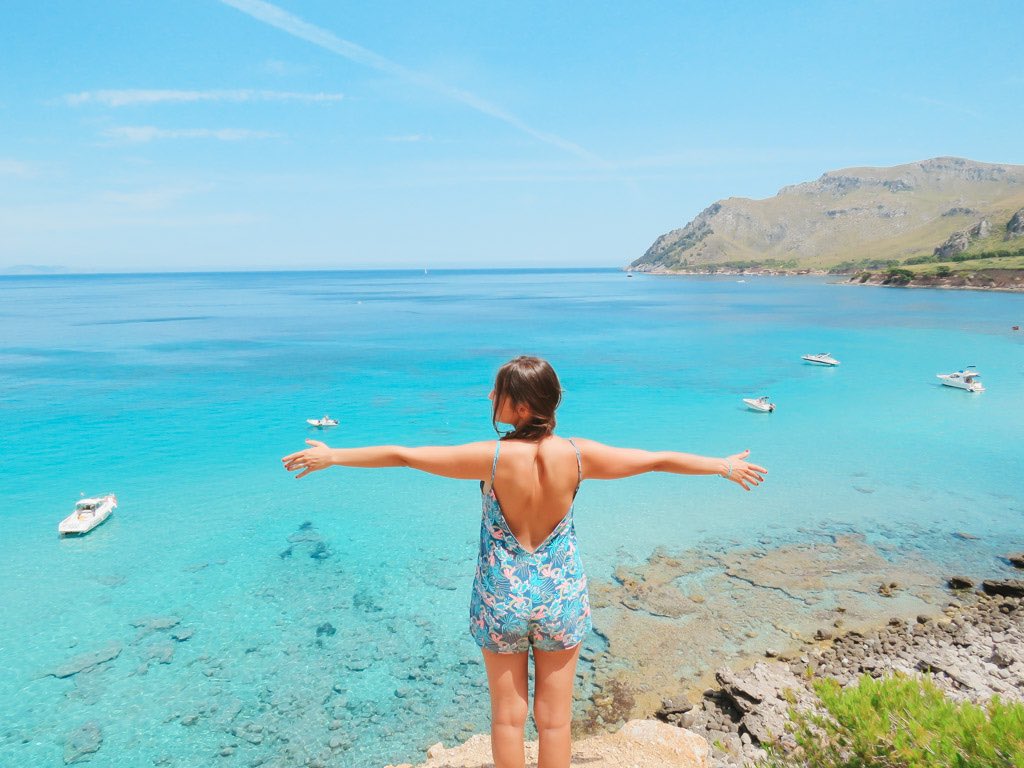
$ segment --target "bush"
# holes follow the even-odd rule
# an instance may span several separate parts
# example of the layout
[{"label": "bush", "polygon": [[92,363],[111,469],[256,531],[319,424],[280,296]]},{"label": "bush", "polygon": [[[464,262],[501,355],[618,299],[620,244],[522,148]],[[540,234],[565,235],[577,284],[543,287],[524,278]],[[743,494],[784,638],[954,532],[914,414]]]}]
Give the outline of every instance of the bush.
[{"label": "bush", "polygon": [[894,267],[887,270],[885,279],[883,280],[883,284],[890,285],[908,285],[915,276],[915,273],[911,270]]},{"label": "bush", "polygon": [[798,746],[791,755],[785,756],[776,748],[769,748],[769,757],[759,765],[769,768],[1024,768],[1024,704],[1008,704],[995,697],[984,707],[950,701],[930,680],[899,675],[877,681],[865,674],[856,685],[844,689],[834,680],[828,679],[815,683],[814,687],[827,714],[790,711],[791,730]]}]

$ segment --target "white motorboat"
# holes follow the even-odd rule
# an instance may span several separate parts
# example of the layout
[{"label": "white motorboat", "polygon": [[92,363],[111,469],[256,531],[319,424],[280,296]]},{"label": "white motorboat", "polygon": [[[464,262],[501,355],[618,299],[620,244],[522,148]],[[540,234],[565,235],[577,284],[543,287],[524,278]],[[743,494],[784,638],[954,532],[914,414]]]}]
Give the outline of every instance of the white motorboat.
[{"label": "white motorboat", "polygon": [[117,505],[117,498],[112,492],[102,496],[87,498],[83,498],[76,502],[74,511],[59,523],[58,530],[61,535],[86,534],[106,520]]},{"label": "white motorboat", "polygon": [[973,392],[984,392],[985,388],[979,380],[980,375],[972,365],[966,368],[956,372],[945,374],[936,374],[943,385],[962,389]]},{"label": "white motorboat", "polygon": [[802,359],[808,362],[828,366],[835,366],[840,364],[839,361],[832,357],[830,353],[818,353],[816,354],[811,354],[803,355]]},{"label": "white motorboat", "polygon": [[337,419],[333,419],[326,414],[321,419],[307,419],[306,422],[311,426],[319,428],[334,427],[339,425],[339,421]]},{"label": "white motorboat", "polygon": [[743,401],[749,408],[761,412],[773,412],[775,409],[775,404],[771,402],[769,396],[764,396],[757,398],[744,398]]}]

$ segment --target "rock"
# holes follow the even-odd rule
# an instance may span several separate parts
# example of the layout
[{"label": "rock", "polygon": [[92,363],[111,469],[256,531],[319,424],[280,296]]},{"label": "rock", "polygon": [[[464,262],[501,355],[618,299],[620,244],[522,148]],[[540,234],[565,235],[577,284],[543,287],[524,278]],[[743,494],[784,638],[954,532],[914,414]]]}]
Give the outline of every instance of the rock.
[{"label": "rock", "polygon": [[324,622],[316,628],[316,637],[327,636],[332,636],[336,634],[336,629],[330,622]]},{"label": "rock", "polygon": [[970,244],[970,237],[966,231],[957,231],[952,234],[943,244],[935,248],[933,254],[943,260],[947,260],[953,256],[958,255],[966,251]]},{"label": "rock", "polygon": [[879,594],[884,597],[893,597],[896,590],[900,589],[898,582],[889,582],[887,583],[883,583],[879,586],[878,591]]},{"label": "rock", "polygon": [[147,650],[147,661],[155,659],[162,664],[168,664],[172,661],[176,647],[170,643],[163,643],[150,646]]},{"label": "rock", "polygon": [[717,670],[715,677],[722,686],[724,695],[744,714],[753,711],[756,705],[764,701],[783,697],[783,691],[792,686],[793,682],[792,676],[784,671],[783,665],[759,662],[742,674],[738,674],[727,668]]},{"label": "rock", "polygon": [[919,671],[932,673],[941,672],[964,688],[978,692],[984,692],[990,690],[986,680],[974,672],[965,669],[959,664],[955,654],[947,650],[923,654],[918,661],[916,667]]},{"label": "rock", "polygon": [[816,640],[829,640],[833,638],[833,634],[830,630],[819,628],[816,632],[814,636]]},{"label": "rock", "polygon": [[138,628],[136,640],[137,641],[154,632],[170,629],[179,624],[181,620],[178,616],[160,616],[140,619],[132,622],[132,626]]},{"label": "rock", "polygon": [[[629,720],[616,733],[602,733],[573,742],[572,764],[597,768],[710,768],[721,764],[712,762],[711,749],[706,739],[693,732],[655,720]],[[457,747],[446,749],[439,743],[428,749],[428,760],[417,768],[483,768],[493,765],[489,736],[477,733]],[[537,741],[525,743],[526,765],[537,765]],[[741,744],[738,735],[721,732],[722,740]],[[389,766],[388,768],[413,768],[407,764]]]},{"label": "rock", "polygon": [[1012,579],[1004,580],[985,580],[982,584],[982,590],[989,595],[995,595],[1009,597],[1024,597],[1024,580]]},{"label": "rock", "polygon": [[97,722],[87,722],[66,736],[64,752],[64,764],[71,764],[86,760],[88,756],[98,751],[102,743],[102,732]]},{"label": "rock", "polygon": [[991,233],[991,225],[987,219],[981,219],[977,224],[968,230],[969,236],[973,239],[987,238]]},{"label": "rock", "polygon": [[979,537],[969,533],[961,531],[958,531],[953,534],[954,537],[967,541],[972,540],[979,540]]},{"label": "rock", "polygon": [[309,556],[313,559],[322,561],[330,557],[333,553],[324,542],[317,542],[312,549]]},{"label": "rock", "polygon": [[112,643],[92,653],[78,655],[46,674],[59,678],[65,678],[90,669],[114,659],[121,653],[122,647],[121,643]]},{"label": "rock", "polygon": [[[1012,565],[1018,568],[1024,568],[1024,552],[1020,552],[1016,553],[1007,554],[1006,558]],[[1022,209],[1020,213],[1024,213],[1024,209]]]},{"label": "rock", "polygon": [[681,714],[690,711],[694,705],[682,696],[663,700],[662,707],[655,713],[659,719],[664,720],[667,716]]},{"label": "rock", "polygon": [[444,743],[438,742],[427,748],[427,755],[428,759],[432,759],[441,757],[445,751],[443,744]]},{"label": "rock", "polygon": [[171,633],[171,637],[178,642],[184,642],[193,637],[195,632],[194,628],[188,627],[180,628]]},{"label": "rock", "polygon": [[957,590],[972,589],[975,585],[974,581],[969,578],[962,576],[953,576],[948,579],[947,583],[950,589]]},{"label": "rock", "polygon": [[1006,235],[1007,239],[1024,236],[1024,207],[1015,213],[1006,226]]}]

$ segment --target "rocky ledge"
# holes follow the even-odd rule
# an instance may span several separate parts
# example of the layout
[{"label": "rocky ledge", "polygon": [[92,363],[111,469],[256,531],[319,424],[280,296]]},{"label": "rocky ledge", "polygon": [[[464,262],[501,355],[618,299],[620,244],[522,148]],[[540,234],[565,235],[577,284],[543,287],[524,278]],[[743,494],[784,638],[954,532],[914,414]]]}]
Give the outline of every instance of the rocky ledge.
[{"label": "rocky ledge", "polygon": [[[926,673],[953,699],[982,702],[997,694],[1005,700],[1024,701],[1024,580],[985,581],[978,592],[969,579],[955,577],[949,581],[954,595],[937,619],[923,614],[912,621],[892,617],[884,626],[833,636],[834,628],[818,630],[817,639],[784,652],[766,650],[765,658],[741,669],[721,668],[715,675],[717,684],[705,691],[695,704],[685,692],[664,701],[656,720],[631,720],[615,733],[603,733],[574,742],[573,762],[597,768],[660,768],[669,764],[681,768],[734,768],[750,766],[766,755],[761,746],[772,741],[785,748],[793,745],[785,727],[789,707],[814,708],[817,700],[812,688],[815,680],[831,677],[846,685],[866,673],[877,678],[897,672],[910,675]],[[437,743],[428,750],[426,761],[415,768],[493,768],[488,736],[479,734],[453,749]],[[527,766],[536,767],[536,741],[527,745]],[[386,768],[413,768],[409,763]]]},{"label": "rocky ledge", "polygon": [[816,698],[812,690],[813,681],[831,676],[844,685],[866,674],[876,678],[898,672],[910,675],[929,672],[934,682],[954,700],[984,701],[997,694],[1004,700],[1024,701],[1024,580],[984,581],[982,591],[958,590],[937,620],[923,615],[909,622],[893,617],[885,626],[869,631],[852,631],[833,638],[830,629],[820,629],[817,640],[785,653],[765,652],[768,658],[742,670],[721,669],[716,672],[717,685],[707,690],[695,705],[682,696],[665,701],[657,717],[701,736],[714,746],[710,766],[717,768],[750,765],[765,755],[760,745],[775,740],[785,748],[793,745],[785,731],[788,707],[813,708]]},{"label": "rocky ledge", "polygon": [[[573,742],[572,764],[585,765],[589,768],[621,768],[626,765],[635,768],[663,768],[668,765],[677,768],[710,768],[710,747],[705,739],[691,732],[673,725],[653,720],[634,720],[627,722],[618,732],[601,734]],[[449,749],[438,743],[428,749],[428,761],[415,768],[494,768],[488,735],[477,734],[460,746]],[[537,768],[537,741],[527,743],[526,754],[528,768]],[[414,768],[409,763],[386,768]]]}]

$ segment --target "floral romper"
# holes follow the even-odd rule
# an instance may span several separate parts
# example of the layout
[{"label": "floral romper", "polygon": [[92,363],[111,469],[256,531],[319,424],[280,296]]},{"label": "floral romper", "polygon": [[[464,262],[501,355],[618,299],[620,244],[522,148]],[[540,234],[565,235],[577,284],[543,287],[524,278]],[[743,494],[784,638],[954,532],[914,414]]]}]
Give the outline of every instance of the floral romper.
[{"label": "floral romper", "polygon": [[[538,548],[531,552],[520,544],[508,526],[493,488],[494,479],[501,443],[497,441],[489,489],[485,494],[482,482],[483,508],[479,554],[470,609],[470,632],[481,647],[496,653],[526,653],[531,645],[543,651],[572,649],[581,642],[592,626],[586,576],[579,556],[573,520],[573,506]],[[576,453],[578,469],[577,493],[582,479],[582,468],[579,450],[570,439]]]}]

